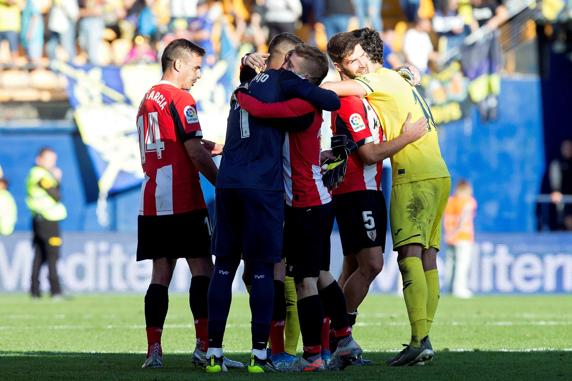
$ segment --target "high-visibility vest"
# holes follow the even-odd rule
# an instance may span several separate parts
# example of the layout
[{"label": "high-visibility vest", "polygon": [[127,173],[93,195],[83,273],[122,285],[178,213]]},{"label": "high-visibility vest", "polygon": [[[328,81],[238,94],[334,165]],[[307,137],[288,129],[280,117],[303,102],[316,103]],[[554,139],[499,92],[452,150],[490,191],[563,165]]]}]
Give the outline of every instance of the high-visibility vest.
[{"label": "high-visibility vest", "polygon": [[61,221],[67,217],[67,212],[65,206],[60,202],[51,197],[46,190],[58,186],[58,181],[51,172],[46,169],[39,166],[36,166],[31,169],[26,182],[27,186],[27,194],[26,203],[32,214],[41,216],[47,220],[52,221]]}]

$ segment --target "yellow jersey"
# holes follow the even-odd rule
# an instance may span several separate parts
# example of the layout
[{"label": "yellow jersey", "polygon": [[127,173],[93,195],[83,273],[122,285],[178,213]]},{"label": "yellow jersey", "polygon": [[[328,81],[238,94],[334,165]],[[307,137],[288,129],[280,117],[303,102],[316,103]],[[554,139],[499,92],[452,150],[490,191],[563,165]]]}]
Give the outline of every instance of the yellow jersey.
[{"label": "yellow jersey", "polygon": [[374,72],[356,78],[357,82],[361,84],[366,91],[367,98],[375,111],[381,122],[385,137],[389,141],[394,139],[400,135],[408,113],[412,114],[412,122],[424,116],[429,122],[429,131],[421,138],[414,142],[407,145],[391,157],[392,169],[392,180],[394,185],[435,178],[450,177],[449,173],[440,151],[437,132],[430,109],[415,87],[411,85],[395,71],[384,68],[380,68]]}]

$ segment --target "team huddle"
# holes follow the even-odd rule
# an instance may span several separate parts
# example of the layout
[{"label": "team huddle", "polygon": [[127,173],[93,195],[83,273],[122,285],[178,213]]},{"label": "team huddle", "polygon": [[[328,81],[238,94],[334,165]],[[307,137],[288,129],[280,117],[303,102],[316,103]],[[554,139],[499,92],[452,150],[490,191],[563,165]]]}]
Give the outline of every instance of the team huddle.
[{"label": "team huddle", "polygon": [[[153,275],[144,300],[148,350],[143,367],[158,368],[163,366],[161,335],[168,308],[168,288],[178,258],[186,258],[192,276],[188,299],[195,323],[196,341],[193,362],[213,374],[245,365],[230,359],[223,354],[223,340],[232,297],[232,283],[241,260],[245,262],[243,279],[250,293],[252,352],[247,368],[249,373],[284,371],[305,372],[342,369],[369,363],[351,332],[372,280],[382,271],[388,213],[381,188],[382,161],[389,157],[392,163],[391,232],[403,281],[404,297],[411,326],[411,340],[402,351],[386,362],[391,366],[422,365],[435,356],[428,336],[440,296],[436,259],[441,237],[441,220],[450,189],[450,176],[439,150],[437,133],[430,109],[414,87],[415,75],[409,70],[394,71],[383,68],[383,44],[377,32],[366,28],[334,35],[328,43],[328,53],[342,81],[322,83],[328,72],[328,60],[325,54],[288,33],[279,34],[270,42],[268,54],[253,53],[243,57],[239,85],[231,97],[224,148],[203,138],[195,101],[188,91],[199,77],[204,49],[183,38],[169,43],[161,58],[163,78],[147,92],[138,110],[137,125],[144,173],[138,227],[137,260],[153,259]],[[330,238],[335,218],[338,223],[344,256],[342,272],[337,282],[330,272]],[[214,230],[211,225],[199,181],[199,171],[216,189]],[[321,153],[322,111],[331,111],[332,149]],[[298,338],[301,332],[303,355],[296,356]],[[211,156],[223,154],[218,170]]]}]

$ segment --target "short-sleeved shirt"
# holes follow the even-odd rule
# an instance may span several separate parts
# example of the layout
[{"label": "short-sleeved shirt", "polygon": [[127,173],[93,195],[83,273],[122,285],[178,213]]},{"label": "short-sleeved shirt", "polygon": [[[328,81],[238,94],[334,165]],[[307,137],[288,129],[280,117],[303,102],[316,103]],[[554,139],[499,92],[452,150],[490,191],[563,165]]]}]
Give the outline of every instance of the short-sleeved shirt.
[{"label": "short-sleeved shirt", "polygon": [[[356,144],[358,148],[366,144],[377,144],[383,140],[383,134],[378,117],[366,99],[362,99],[356,96],[347,96],[340,99],[341,103],[341,107],[336,113],[332,113],[332,125],[334,130],[334,134],[347,136],[352,141]],[[333,194],[336,195],[359,191],[370,190],[381,191],[381,185],[382,161],[369,165],[365,164],[361,159],[357,150],[349,156],[345,177],[343,181],[338,187],[334,189]]]},{"label": "short-sleeved shirt", "polygon": [[436,127],[428,105],[420,95],[415,87],[411,85],[396,72],[384,68],[380,68],[373,72],[359,77],[355,80],[362,85],[366,92],[368,100],[375,111],[380,121],[387,141],[391,141],[401,134],[403,124],[411,111],[413,122],[424,116],[429,122],[429,132],[415,142],[409,144],[391,157],[393,185],[423,180],[450,176],[446,165],[441,155]]},{"label": "short-sleeved shirt", "polygon": [[188,156],[184,144],[187,140],[202,137],[202,132],[197,113],[196,103],[193,97],[187,92],[178,88],[167,81],[161,81],[146,93],[140,105],[137,117],[137,125],[142,166],[144,173],[144,179],[141,190],[140,215],[150,216],[178,214],[206,208],[204,199],[199,180],[199,173]]}]

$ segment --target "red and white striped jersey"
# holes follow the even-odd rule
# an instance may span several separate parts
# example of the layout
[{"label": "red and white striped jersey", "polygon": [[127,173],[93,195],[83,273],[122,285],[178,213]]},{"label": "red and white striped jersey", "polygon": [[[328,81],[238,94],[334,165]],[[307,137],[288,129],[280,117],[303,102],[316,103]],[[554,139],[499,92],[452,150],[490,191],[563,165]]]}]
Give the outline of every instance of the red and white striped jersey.
[{"label": "red and white striped jersey", "polygon": [[288,205],[299,208],[323,205],[331,202],[331,195],[328,189],[323,185],[320,162],[320,156],[321,148],[320,143],[321,137],[321,133],[320,129],[322,121],[321,111],[316,110],[314,114],[314,119],[310,127],[301,131],[293,131],[287,132],[283,147],[283,173],[285,189],[285,198]]},{"label": "red and white striped jersey", "polygon": [[203,137],[198,117],[195,99],[187,92],[178,88],[168,81],[161,81],[146,93],[139,107],[137,118],[137,125],[142,166],[144,173],[144,179],[141,189],[141,198],[139,214],[147,216],[178,214],[206,208],[204,199],[199,180],[199,173],[188,156],[184,144],[186,140]]},{"label": "red and white striped jersey", "polygon": [[[334,134],[338,134],[345,135],[356,143],[358,147],[372,143],[376,144],[383,140],[383,132],[378,118],[375,112],[367,100],[354,96],[340,97],[341,107],[337,112],[332,113],[332,127]],[[381,190],[381,184],[382,162],[378,162],[370,165],[365,164],[360,158],[356,149],[349,157],[346,173],[343,181],[338,187],[334,189],[334,195],[366,190]]]}]

